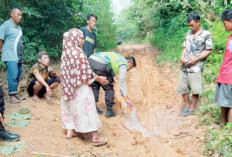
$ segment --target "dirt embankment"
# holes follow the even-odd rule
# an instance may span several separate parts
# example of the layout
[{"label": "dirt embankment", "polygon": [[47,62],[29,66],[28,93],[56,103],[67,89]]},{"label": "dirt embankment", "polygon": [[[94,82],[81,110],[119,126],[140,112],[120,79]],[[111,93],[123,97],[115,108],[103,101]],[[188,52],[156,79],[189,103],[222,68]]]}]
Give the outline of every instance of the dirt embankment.
[{"label": "dirt embankment", "polygon": [[[36,156],[34,152],[41,154],[47,153],[68,156],[97,156],[116,157],[120,156],[137,157],[145,156],[158,157],[198,157],[202,156],[204,131],[197,125],[197,116],[181,117],[177,116],[182,107],[181,97],[175,93],[177,82],[177,72],[176,68],[169,66],[164,66],[160,67],[154,63],[157,52],[151,45],[128,45],[119,47],[115,50],[125,56],[133,55],[136,59],[137,63],[137,67],[129,71],[127,75],[127,82],[129,98],[133,100],[136,106],[138,117],[142,125],[148,132],[153,133],[150,137],[144,138],[139,131],[129,131],[121,124],[126,120],[122,113],[121,104],[122,100],[119,89],[116,81],[115,90],[115,97],[116,103],[114,108],[117,113],[116,117],[107,119],[104,115],[100,116],[103,126],[99,131],[103,135],[108,138],[108,144],[98,148],[91,146],[91,139],[89,135],[85,135],[85,140],[78,138],[74,138],[70,140],[65,139],[65,134],[61,127],[60,114],[60,88],[54,91],[54,95],[50,101],[43,99],[39,102],[35,102],[28,98],[19,104],[12,104],[6,103],[6,114],[16,112],[21,108],[29,107],[31,111],[32,119],[27,121],[30,122],[29,126],[20,128],[6,127],[10,131],[21,135],[21,141],[25,143],[26,147],[18,152],[16,152],[11,156],[24,157]],[[104,101],[104,93],[101,92],[100,101],[97,105],[106,112],[106,108]],[[61,69],[58,63],[54,68],[58,71]],[[4,143],[1,141],[0,146]]]}]

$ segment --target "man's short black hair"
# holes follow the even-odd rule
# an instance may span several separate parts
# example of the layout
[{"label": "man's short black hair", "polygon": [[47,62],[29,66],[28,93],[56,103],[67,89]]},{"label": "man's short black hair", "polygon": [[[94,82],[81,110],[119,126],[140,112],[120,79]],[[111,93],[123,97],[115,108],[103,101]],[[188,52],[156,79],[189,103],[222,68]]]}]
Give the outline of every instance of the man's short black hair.
[{"label": "man's short black hair", "polygon": [[221,20],[224,21],[222,20],[231,21],[232,17],[232,8],[228,8],[230,9],[226,9],[221,15]]},{"label": "man's short black hair", "polygon": [[189,22],[193,20],[194,21],[200,21],[200,16],[196,13],[191,13],[187,18],[188,23]]},{"label": "man's short black hair", "polygon": [[127,60],[131,61],[134,67],[136,67],[136,61],[134,57],[126,57]]},{"label": "man's short black hair", "polygon": [[87,21],[88,20],[92,17],[94,17],[97,21],[97,16],[91,13],[91,15],[90,13],[87,17]]},{"label": "man's short black hair", "polygon": [[12,6],[10,10],[11,13],[13,10],[17,9],[21,11],[23,10],[19,7],[17,6]]}]

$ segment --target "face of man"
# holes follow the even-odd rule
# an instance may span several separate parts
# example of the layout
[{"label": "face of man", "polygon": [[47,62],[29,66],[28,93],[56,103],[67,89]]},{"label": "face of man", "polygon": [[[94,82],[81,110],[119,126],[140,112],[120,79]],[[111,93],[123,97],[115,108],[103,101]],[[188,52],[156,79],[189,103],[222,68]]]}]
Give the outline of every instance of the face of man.
[{"label": "face of man", "polygon": [[127,60],[128,70],[128,71],[134,67],[134,66],[130,60]]},{"label": "face of man", "polygon": [[87,20],[87,23],[90,29],[92,30],[96,25],[97,21],[95,17],[91,16],[89,20]]},{"label": "face of man", "polygon": [[47,55],[43,55],[42,57],[37,60],[43,65],[41,66],[48,66],[50,61],[49,58],[49,56]]},{"label": "face of man", "polygon": [[230,21],[223,20],[224,26],[226,31],[232,31],[232,20]]},{"label": "face of man", "polygon": [[17,24],[21,21],[22,17],[22,11],[18,9],[13,9],[10,14],[12,19],[15,24]]},{"label": "face of man", "polygon": [[200,28],[200,21],[199,20],[197,21],[191,20],[193,21],[188,22],[188,24],[192,32],[193,33],[197,32]]}]

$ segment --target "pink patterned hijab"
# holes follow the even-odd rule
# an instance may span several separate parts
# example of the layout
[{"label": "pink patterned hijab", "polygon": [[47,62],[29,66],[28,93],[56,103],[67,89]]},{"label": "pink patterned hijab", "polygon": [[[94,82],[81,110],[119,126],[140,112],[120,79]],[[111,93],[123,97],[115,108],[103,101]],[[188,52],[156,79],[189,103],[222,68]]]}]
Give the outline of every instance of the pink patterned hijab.
[{"label": "pink patterned hijab", "polygon": [[74,97],[75,90],[83,84],[86,84],[92,79],[96,76],[89,66],[87,58],[83,50],[79,47],[78,46],[80,38],[81,37],[83,37],[83,32],[78,29],[74,28],[64,33],[63,38],[63,49],[61,59],[61,74],[63,79],[62,94],[62,98],[65,100],[72,100]]}]

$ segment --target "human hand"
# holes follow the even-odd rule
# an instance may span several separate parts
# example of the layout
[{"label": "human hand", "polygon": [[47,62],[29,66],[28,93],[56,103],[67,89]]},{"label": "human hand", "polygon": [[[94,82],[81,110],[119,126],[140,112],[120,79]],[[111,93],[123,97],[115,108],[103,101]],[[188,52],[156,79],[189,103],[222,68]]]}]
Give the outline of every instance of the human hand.
[{"label": "human hand", "polygon": [[46,94],[47,96],[51,96],[52,95],[52,91],[50,87],[48,85],[46,88]]},{"label": "human hand", "polygon": [[130,100],[127,98],[125,98],[125,101],[129,107],[133,107],[134,105],[134,103]]},{"label": "human hand", "polygon": [[196,64],[198,61],[198,59],[197,58],[192,58],[188,63],[187,61],[186,65],[192,66]]},{"label": "human hand", "polygon": [[48,67],[48,71],[52,74],[54,74],[55,73],[53,68],[52,67]]},{"label": "human hand", "polygon": [[1,122],[4,127],[5,125],[4,120],[2,114],[0,112],[0,122]]},{"label": "human hand", "polygon": [[187,63],[185,61],[185,57],[183,56],[181,56],[180,62],[183,64]]},{"label": "human hand", "polygon": [[109,82],[105,76],[97,76],[96,81],[100,83],[102,85],[107,85]]}]

